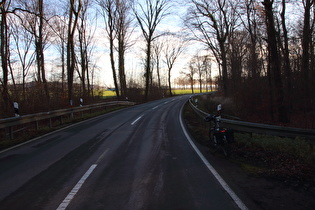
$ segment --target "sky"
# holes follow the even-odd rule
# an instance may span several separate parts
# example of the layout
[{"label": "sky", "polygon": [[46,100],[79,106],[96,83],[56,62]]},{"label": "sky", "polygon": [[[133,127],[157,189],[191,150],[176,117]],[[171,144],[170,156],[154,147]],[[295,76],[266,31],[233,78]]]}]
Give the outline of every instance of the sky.
[{"label": "sky", "polygon": [[[96,61],[97,69],[95,77],[95,82],[98,84],[109,87],[113,87],[113,80],[110,63],[109,54],[109,47],[104,28],[101,24],[103,20],[98,14],[98,20],[93,23],[96,27],[95,38],[95,46],[93,58]],[[129,78],[135,78],[140,79],[144,72],[144,68],[142,64],[143,56],[143,46],[145,46],[139,27],[133,32],[133,40],[135,40],[134,46],[127,51],[125,59],[126,61],[126,69],[127,83]],[[183,22],[181,18],[185,16],[187,7],[186,0],[179,0],[169,10],[170,14],[158,25],[158,31],[170,31],[174,32],[179,31],[183,28],[182,26]],[[171,76],[172,80],[173,80],[181,76],[180,72],[187,69],[188,63],[192,56],[197,54],[201,55],[205,53],[204,46],[199,43],[194,43],[188,47],[176,61]],[[55,67],[60,64],[60,56],[55,47],[52,43],[45,52],[45,56],[47,68],[48,78],[54,79],[55,76],[60,76],[60,67]],[[301,8],[301,5],[296,4],[288,5],[289,14],[290,14],[289,20],[297,19],[301,12],[296,8]],[[63,8],[59,5],[67,4],[68,0],[60,1],[58,6],[54,1],[55,8]],[[216,64],[213,62],[213,76],[217,76]],[[32,81],[34,73],[30,73],[29,77]],[[62,13],[58,15],[62,15],[64,11],[61,9],[58,9]],[[176,0],[170,0],[170,2],[176,2]]]},{"label": "sky", "polygon": [[[142,34],[139,28],[134,31],[133,38],[136,42],[134,46],[126,53],[126,68],[127,80],[131,77],[135,78],[140,78],[144,72],[144,68],[141,61],[144,57],[142,48],[145,44],[143,41]],[[99,44],[96,55],[98,59],[98,65],[100,68],[100,70],[98,79],[100,84],[103,85],[113,87],[113,81],[110,64],[109,63],[109,55],[108,46],[104,41],[104,31],[102,28],[98,28],[96,36],[102,40]],[[159,31],[169,31],[174,32],[182,30],[183,26],[183,22],[182,17],[184,17],[187,9],[187,5],[185,0],[180,0],[176,3],[170,8],[170,13],[159,25],[157,29]],[[181,76],[180,72],[184,71],[188,68],[188,63],[192,56],[197,55],[202,55],[208,53],[203,49],[205,48],[202,44],[198,43],[190,44],[177,60],[174,65],[171,76],[172,80],[176,79],[176,78]],[[301,15],[299,10],[296,8],[301,8],[301,5],[294,4],[287,4],[287,18],[289,22],[294,21]],[[212,75],[213,77],[218,75],[217,64],[213,63]],[[280,7],[274,8],[279,11],[282,9]],[[176,0],[171,1],[176,2]],[[288,26],[291,24],[287,24]]]},{"label": "sky", "polygon": [[[143,54],[143,46],[145,46],[142,35],[138,27],[134,32],[132,38],[136,41],[133,47],[127,51],[125,59],[126,59],[126,72],[127,80],[131,77],[135,78],[140,78],[144,72],[144,68],[142,64]],[[109,87],[113,87],[113,81],[110,63],[109,62],[109,57],[108,44],[104,40],[104,29],[100,27],[97,30],[96,36],[99,41],[98,44],[96,56],[98,58],[98,66],[100,67],[99,78],[98,78],[101,85],[104,85]],[[170,13],[158,26],[157,31],[165,31],[176,32],[182,30],[182,21],[180,16],[185,14],[186,10],[184,6],[178,5],[170,8]],[[196,53],[203,48],[199,44],[195,44],[187,47],[187,48],[176,61],[172,70],[171,78],[173,80],[181,76],[180,72],[182,72],[186,67],[188,62],[193,54],[197,54]]]},{"label": "sky", "polygon": [[[93,22],[92,26],[96,28],[94,36],[95,40],[95,48],[93,52],[93,66],[96,61],[96,68],[94,80],[94,84],[109,87],[113,87],[113,79],[110,61],[108,40],[102,22],[104,21],[100,14],[98,15],[98,19]],[[126,70],[127,84],[130,77],[140,80],[144,73],[143,58],[145,57],[143,51],[145,45],[139,26],[133,31],[132,39],[135,43],[126,53],[125,58],[126,64],[125,68]],[[157,28],[157,32],[165,31],[176,32],[182,30],[183,22],[181,18],[186,14],[187,4],[183,4],[183,0],[176,3],[177,0],[173,0],[169,2],[175,2],[169,9],[169,15],[164,18]],[[57,80],[60,76],[61,69],[60,64],[60,54],[56,51],[56,47],[52,44],[49,45],[45,51],[46,68],[48,73],[47,78],[51,80]],[[181,76],[180,72],[184,71],[187,67],[187,65],[192,56],[196,54],[200,51],[202,51],[203,46],[199,44],[195,44],[187,47],[186,49],[176,61],[172,70],[171,77],[172,81]],[[66,5],[68,0],[63,0],[63,2],[59,2],[60,5],[53,4],[58,8],[62,8]],[[32,81],[34,73],[30,73],[29,77]],[[166,81],[166,69],[164,68],[164,76]],[[60,10],[60,15],[62,15],[64,11]],[[163,75],[163,65],[161,70]],[[91,11],[92,13],[96,11]]]}]

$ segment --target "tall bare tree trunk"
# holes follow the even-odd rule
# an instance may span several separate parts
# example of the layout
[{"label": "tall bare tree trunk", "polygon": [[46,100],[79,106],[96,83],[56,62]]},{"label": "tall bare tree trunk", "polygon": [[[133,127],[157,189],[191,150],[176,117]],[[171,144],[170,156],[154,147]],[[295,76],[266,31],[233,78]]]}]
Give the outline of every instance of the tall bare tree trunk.
[{"label": "tall bare tree trunk", "polygon": [[10,104],[8,88],[8,78],[9,70],[8,66],[9,54],[9,44],[8,35],[7,14],[7,9],[8,5],[6,4],[6,0],[3,0],[0,5],[1,13],[1,22],[0,29],[1,33],[0,37],[1,37],[0,49],[1,55],[1,66],[2,68],[3,78],[1,82],[2,90],[1,92],[2,94],[3,103],[4,107],[3,109],[4,117],[8,116]]},{"label": "tall bare tree trunk", "polygon": [[255,3],[251,0],[250,1],[246,1],[246,5],[247,25],[247,30],[249,33],[251,43],[250,45],[249,64],[249,73],[251,78],[256,79],[259,77],[258,68],[258,63],[257,65],[258,60],[258,56],[256,52],[257,40],[257,25],[255,17]]},{"label": "tall bare tree trunk", "polygon": [[72,105],[73,95],[73,87],[74,73],[76,61],[74,37],[79,15],[82,8],[82,4],[81,0],[70,0],[69,16],[68,31],[67,52],[67,66],[68,86],[68,99],[70,103],[70,105]]},{"label": "tall bare tree trunk", "polygon": [[122,38],[118,38],[118,53],[119,61],[118,59],[119,74],[119,78],[121,91],[121,95],[122,97],[126,97],[127,95],[126,75],[125,74],[125,49],[124,42]]},{"label": "tall bare tree trunk", "polygon": [[278,50],[277,36],[275,28],[273,10],[273,1],[268,0],[264,0],[263,4],[265,8],[266,22],[267,27],[268,45],[269,57],[270,67],[270,71],[272,82],[272,89],[274,89],[275,94],[276,106],[278,114],[278,120],[285,123],[289,121],[288,118],[287,108],[284,102],[284,93],[281,75],[281,62]]},{"label": "tall bare tree trunk", "polygon": [[222,63],[222,85],[223,91],[226,97],[227,96],[229,95],[228,84],[227,85],[228,80],[228,76],[227,59],[225,43],[225,39],[222,40],[219,40],[220,52],[221,59]]},{"label": "tall bare tree trunk", "polygon": [[286,11],[286,0],[282,0],[282,7],[281,18],[282,26],[284,41],[284,50],[283,54],[284,58],[284,62],[283,66],[284,70],[284,74],[285,78],[284,77],[284,82],[285,96],[284,94],[285,99],[285,103],[290,110],[292,102],[290,95],[292,91],[291,74],[292,68],[291,70],[290,57],[289,59],[290,54],[289,49],[288,32],[287,30],[285,17]]},{"label": "tall bare tree trunk", "polygon": [[43,41],[44,37],[43,33],[44,21],[44,15],[43,4],[43,0],[38,0],[39,16],[39,35],[37,41],[35,38],[36,42],[37,60],[38,65],[38,69],[39,73],[41,76],[44,87],[47,103],[49,104],[50,97],[49,94],[48,86],[46,78],[45,65],[44,60],[45,62],[44,55],[44,46]]},{"label": "tall bare tree trunk", "polygon": [[310,23],[310,14],[311,8],[314,3],[314,0],[304,0],[304,22],[302,40],[302,60],[301,69],[303,73],[304,86],[303,84],[304,89],[303,91],[305,94],[305,98],[304,100],[306,104],[310,96],[310,68],[310,50],[312,39],[312,33]]},{"label": "tall bare tree trunk", "polygon": [[87,97],[87,93],[86,80],[87,76],[86,75],[88,71],[88,47],[86,29],[86,17],[88,6],[88,2],[85,2],[85,3],[80,16],[80,24],[78,27],[79,44],[80,48],[80,52],[81,62],[80,60],[81,68],[81,73],[79,73],[82,88],[83,96],[85,99]]},{"label": "tall bare tree trunk", "polygon": [[130,33],[129,30],[132,20],[130,17],[130,14],[132,3],[133,5],[132,1],[124,0],[119,0],[121,1],[116,1],[117,13],[116,30],[117,30],[118,52],[118,58],[119,78],[121,91],[121,95],[124,97],[128,96],[127,91],[126,77],[125,68],[125,53],[128,47],[128,41]]},{"label": "tall bare tree trunk", "polygon": [[146,56],[145,71],[145,99],[147,102],[148,98],[150,85],[151,71],[151,42],[153,41],[149,41],[150,42],[147,42]]},{"label": "tall bare tree trunk", "polygon": [[155,44],[153,48],[154,50],[155,59],[156,63],[156,68],[158,83],[158,87],[160,91],[161,89],[161,82],[160,67],[160,56],[163,45],[162,41],[161,43],[159,43]]},{"label": "tall bare tree trunk", "polygon": [[151,70],[152,46],[152,42],[159,36],[155,34],[156,28],[163,18],[166,17],[168,8],[167,9],[168,1],[166,0],[145,0],[145,6],[140,5],[140,11],[134,10],[137,21],[139,24],[146,42],[146,47],[145,54],[146,52],[145,65],[145,100],[147,101],[148,99],[150,86]]},{"label": "tall bare tree trunk", "polygon": [[114,54],[115,50],[114,42],[116,37],[115,30],[115,21],[117,10],[115,4],[115,0],[98,0],[97,2],[101,8],[101,12],[105,22],[106,28],[105,27],[108,37],[110,54],[109,52],[111,68],[112,72],[113,80],[115,88],[116,96],[118,99],[120,96],[119,87],[117,77],[115,62]]}]

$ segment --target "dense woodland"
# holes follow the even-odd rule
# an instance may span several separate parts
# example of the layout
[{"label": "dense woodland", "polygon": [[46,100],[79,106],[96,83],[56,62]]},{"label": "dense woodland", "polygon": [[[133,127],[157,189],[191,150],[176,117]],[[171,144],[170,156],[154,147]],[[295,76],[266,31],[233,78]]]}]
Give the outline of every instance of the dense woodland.
[{"label": "dense woodland", "polygon": [[[1,38],[1,85],[0,114],[1,118],[14,116],[13,102],[18,101],[23,113],[45,111],[77,104],[81,96],[86,103],[95,101],[100,93],[97,78],[100,71],[111,72],[116,98],[146,101],[168,95],[172,95],[172,74],[181,55],[188,55],[187,51],[192,44],[199,43],[201,53],[191,54],[181,72],[181,77],[176,79],[178,85],[211,89],[218,87],[221,95],[232,100],[239,116],[260,122],[264,121],[310,128],[315,128],[315,54],[314,50],[315,38],[315,13],[314,0],[188,0],[184,1],[158,0],[66,0],[56,2],[49,0],[2,0],[0,4],[1,14],[0,22]],[[130,76],[126,67],[126,56],[132,48],[137,48],[141,54],[142,74]],[[177,32],[163,31],[160,25],[170,16],[179,14],[182,21]],[[103,48],[112,69],[103,69],[98,66],[96,55],[96,48]],[[104,32],[102,37],[104,45],[100,47],[96,39],[96,22],[101,23]],[[53,66],[46,58],[48,53],[53,51],[58,57]],[[174,14],[175,8],[185,12]]]}]

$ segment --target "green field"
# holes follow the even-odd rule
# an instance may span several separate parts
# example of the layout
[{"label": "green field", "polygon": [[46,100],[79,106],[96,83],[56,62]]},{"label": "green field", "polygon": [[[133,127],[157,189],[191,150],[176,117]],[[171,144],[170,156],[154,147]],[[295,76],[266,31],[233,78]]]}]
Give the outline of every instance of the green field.
[{"label": "green field", "polygon": [[[101,90],[96,94],[101,95],[102,95],[103,98],[109,98],[114,97],[116,96],[116,92],[115,91],[107,90]],[[176,89],[172,90],[172,92],[174,95],[191,94],[192,94],[192,90],[190,89]],[[198,89],[194,90],[194,93],[200,93],[200,91],[201,90]],[[203,93],[207,92],[206,90],[202,90]]]},{"label": "green field", "polygon": [[102,96],[100,97],[104,99],[108,98],[111,98],[116,96],[116,92],[111,90],[106,90],[102,89],[104,90],[97,90],[95,93],[95,95]]},{"label": "green field", "polygon": [[[190,89],[174,89],[176,90],[172,90],[172,93],[175,95],[190,94],[192,94],[192,90]],[[198,89],[194,89],[194,93],[200,93],[200,90]],[[206,90],[202,90],[203,93],[206,93],[207,92]],[[208,91],[208,93],[209,92],[211,91]]]}]

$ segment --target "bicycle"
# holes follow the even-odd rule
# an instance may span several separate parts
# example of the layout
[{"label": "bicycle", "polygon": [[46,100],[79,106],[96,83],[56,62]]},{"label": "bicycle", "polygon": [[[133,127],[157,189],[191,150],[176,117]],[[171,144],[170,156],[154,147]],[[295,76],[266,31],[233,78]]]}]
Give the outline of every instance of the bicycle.
[{"label": "bicycle", "polygon": [[212,152],[216,152],[221,149],[225,157],[229,157],[229,143],[233,142],[234,140],[234,134],[232,130],[230,129],[220,127],[221,119],[221,104],[219,104],[217,109],[217,113],[218,114],[214,115],[211,114],[206,117],[205,116],[205,121],[209,122],[213,122],[213,126],[210,128],[209,133],[209,139],[210,151]]}]

